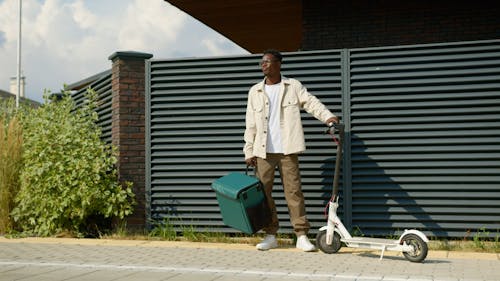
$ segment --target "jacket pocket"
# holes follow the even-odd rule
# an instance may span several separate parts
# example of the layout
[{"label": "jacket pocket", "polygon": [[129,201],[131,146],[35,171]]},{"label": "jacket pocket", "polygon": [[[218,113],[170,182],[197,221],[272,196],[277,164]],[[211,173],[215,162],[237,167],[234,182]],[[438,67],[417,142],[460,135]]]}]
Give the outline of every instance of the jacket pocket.
[{"label": "jacket pocket", "polygon": [[298,100],[297,97],[293,96],[289,97],[287,96],[283,99],[282,106],[283,107],[296,106],[297,108],[298,104]]},{"label": "jacket pocket", "polygon": [[291,96],[293,97],[288,97],[283,100],[282,104],[282,108],[285,115],[287,119],[288,118],[292,116],[293,116],[295,119],[296,115],[300,115],[300,108],[298,100],[295,96]]},{"label": "jacket pocket", "polygon": [[261,113],[263,111],[263,107],[253,107],[253,111],[256,113]]},{"label": "jacket pocket", "polygon": [[257,113],[258,112],[262,112],[264,108],[263,103],[259,101],[253,101],[252,104],[252,110]]}]

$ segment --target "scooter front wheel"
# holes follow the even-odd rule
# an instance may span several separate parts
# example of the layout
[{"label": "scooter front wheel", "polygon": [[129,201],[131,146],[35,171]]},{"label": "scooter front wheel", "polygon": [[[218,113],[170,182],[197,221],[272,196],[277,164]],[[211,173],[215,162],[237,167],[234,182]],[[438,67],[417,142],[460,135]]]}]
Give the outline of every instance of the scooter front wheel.
[{"label": "scooter front wheel", "polygon": [[419,262],[423,261],[426,257],[428,252],[428,247],[426,242],[421,239],[418,235],[412,234],[408,234],[408,235],[403,236],[402,241],[414,249],[408,252],[403,252],[403,254],[407,260],[411,261],[412,262]]},{"label": "scooter front wheel", "polygon": [[326,244],[326,230],[323,230],[318,233],[316,237],[316,246],[323,252],[328,254],[332,254],[338,252],[341,247],[341,243],[340,236],[337,232],[334,232],[333,240],[331,245]]}]

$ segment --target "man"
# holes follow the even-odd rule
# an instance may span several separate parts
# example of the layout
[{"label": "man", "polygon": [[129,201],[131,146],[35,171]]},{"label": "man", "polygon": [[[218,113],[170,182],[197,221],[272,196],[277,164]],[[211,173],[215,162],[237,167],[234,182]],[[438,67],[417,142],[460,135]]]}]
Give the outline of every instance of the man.
[{"label": "man", "polygon": [[265,50],[260,65],[265,78],[249,89],[246,116],[246,128],[244,136],[245,143],[244,147],[245,159],[247,165],[255,167],[257,177],[263,183],[271,213],[271,224],[264,228],[267,235],[264,240],[255,247],[260,250],[269,250],[278,246],[276,236],[279,226],[275,204],[271,194],[274,181],[275,168],[278,167],[282,181],[291,221],[297,238],[296,247],[304,251],[314,251],[315,247],[306,236],[310,227],[306,216],[303,192],[302,194],[298,158],[298,154],[305,150],[305,142],[300,113],[300,108],[305,110],[319,120],[327,124],[334,122],[338,124],[338,118],[333,114],[297,80],[281,76],[282,54],[275,50]]}]

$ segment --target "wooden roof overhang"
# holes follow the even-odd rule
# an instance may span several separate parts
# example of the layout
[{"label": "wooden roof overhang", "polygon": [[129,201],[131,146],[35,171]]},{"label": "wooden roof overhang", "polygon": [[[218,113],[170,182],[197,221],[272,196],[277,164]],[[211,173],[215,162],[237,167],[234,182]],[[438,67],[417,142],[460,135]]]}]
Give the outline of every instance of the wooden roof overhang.
[{"label": "wooden roof overhang", "polygon": [[185,12],[216,31],[246,50],[252,53],[260,53],[266,49],[273,48],[283,52],[296,51],[300,49],[302,37],[302,0],[266,0],[241,1],[213,0],[206,1],[194,0],[164,0]]}]

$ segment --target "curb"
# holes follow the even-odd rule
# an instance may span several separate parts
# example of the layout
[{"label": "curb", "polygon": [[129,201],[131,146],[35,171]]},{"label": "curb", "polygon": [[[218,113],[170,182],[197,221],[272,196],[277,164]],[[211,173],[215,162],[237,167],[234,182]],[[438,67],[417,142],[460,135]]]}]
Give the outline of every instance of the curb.
[{"label": "curb", "polygon": [[[161,241],[139,240],[94,239],[84,238],[41,238],[37,237],[21,238],[10,238],[0,237],[0,243],[29,243],[52,244],[94,246],[112,246],[135,247],[156,247],[179,248],[195,248],[216,249],[239,250],[256,251],[254,244],[232,243],[193,242],[183,241]],[[447,259],[493,260],[500,260],[500,254],[494,253],[466,252],[454,251],[429,251],[428,258]],[[342,247],[338,253],[350,253],[354,255],[373,255],[380,256],[380,251],[376,250],[362,249],[357,249]],[[291,245],[286,245],[271,251],[302,252]],[[398,252],[391,252],[387,251],[383,256],[403,256]]]}]

